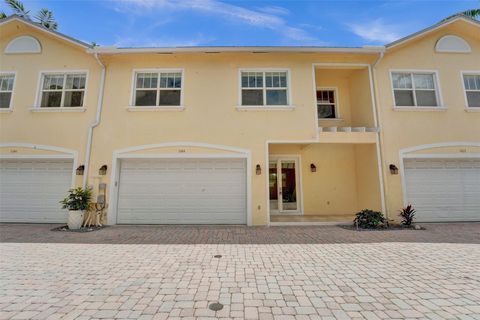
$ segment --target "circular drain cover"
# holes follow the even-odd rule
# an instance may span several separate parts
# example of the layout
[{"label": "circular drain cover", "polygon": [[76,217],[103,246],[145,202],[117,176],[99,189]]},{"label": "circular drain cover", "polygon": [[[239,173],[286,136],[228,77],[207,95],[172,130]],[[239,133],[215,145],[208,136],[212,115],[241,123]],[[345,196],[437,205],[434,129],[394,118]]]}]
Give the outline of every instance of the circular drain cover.
[{"label": "circular drain cover", "polygon": [[219,303],[212,303],[209,305],[209,309],[214,311],[218,311],[223,309],[223,304]]},{"label": "circular drain cover", "polygon": [[214,258],[220,258],[223,256],[221,255],[214,255]]}]

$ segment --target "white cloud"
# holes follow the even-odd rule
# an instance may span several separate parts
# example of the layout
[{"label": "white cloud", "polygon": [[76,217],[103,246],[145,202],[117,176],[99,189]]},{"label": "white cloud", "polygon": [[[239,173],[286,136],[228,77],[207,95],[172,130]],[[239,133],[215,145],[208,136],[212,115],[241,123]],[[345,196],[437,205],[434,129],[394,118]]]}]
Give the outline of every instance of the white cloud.
[{"label": "white cloud", "polygon": [[279,15],[287,15],[291,12],[287,9],[282,7],[276,6],[265,6],[267,7],[262,7],[258,9],[259,11],[270,14]]},{"label": "white cloud", "polygon": [[300,28],[292,26],[281,16],[290,13],[287,9],[275,6],[265,7],[258,9],[250,9],[216,0],[120,0],[116,3],[122,5],[115,10],[125,11],[131,14],[142,15],[151,13],[156,10],[185,11],[194,11],[215,16],[232,22],[241,23],[256,27],[272,30],[280,33],[288,39],[301,42],[315,42],[317,39],[304,30]]},{"label": "white cloud", "polygon": [[358,36],[370,42],[379,43],[384,44],[389,43],[401,38],[399,31],[399,26],[387,24],[381,19],[377,19],[364,23],[352,23],[348,25],[351,31]]}]

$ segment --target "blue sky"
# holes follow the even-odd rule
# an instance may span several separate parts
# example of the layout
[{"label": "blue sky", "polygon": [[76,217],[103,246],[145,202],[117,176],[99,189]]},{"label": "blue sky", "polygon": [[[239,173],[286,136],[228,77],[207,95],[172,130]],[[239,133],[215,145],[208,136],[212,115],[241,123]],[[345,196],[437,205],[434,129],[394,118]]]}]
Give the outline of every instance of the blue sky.
[{"label": "blue sky", "polygon": [[[70,0],[37,0],[22,2],[33,12],[42,7],[46,7],[53,11],[59,24],[59,31],[86,42],[95,42],[101,45],[114,45],[123,47],[140,46],[204,46],[227,45],[309,45],[332,46],[356,46],[385,44],[406,35],[433,24],[450,15],[466,9],[480,7],[480,0],[408,1],[331,1],[317,0],[306,1],[290,0],[286,1],[224,0]],[[10,12],[2,2],[0,6],[3,11]]]}]

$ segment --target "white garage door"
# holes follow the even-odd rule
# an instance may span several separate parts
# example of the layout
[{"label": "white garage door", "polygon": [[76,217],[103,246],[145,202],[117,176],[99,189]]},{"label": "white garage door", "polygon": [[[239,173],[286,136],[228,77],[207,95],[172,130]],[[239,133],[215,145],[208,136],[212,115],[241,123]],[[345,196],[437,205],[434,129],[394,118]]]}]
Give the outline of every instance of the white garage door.
[{"label": "white garage door", "polygon": [[59,202],[64,198],[68,190],[71,186],[73,164],[72,160],[59,159],[53,160],[49,159],[19,160],[6,160],[0,160],[0,222],[9,222],[46,223],[64,223],[68,219],[65,210],[62,210]]},{"label": "white garage door", "polygon": [[126,159],[121,162],[117,217],[117,223],[136,224],[246,224],[246,159]]},{"label": "white garage door", "polygon": [[409,203],[413,204],[417,211],[417,221],[422,222],[461,221],[480,221],[480,159],[405,159],[406,198]]}]

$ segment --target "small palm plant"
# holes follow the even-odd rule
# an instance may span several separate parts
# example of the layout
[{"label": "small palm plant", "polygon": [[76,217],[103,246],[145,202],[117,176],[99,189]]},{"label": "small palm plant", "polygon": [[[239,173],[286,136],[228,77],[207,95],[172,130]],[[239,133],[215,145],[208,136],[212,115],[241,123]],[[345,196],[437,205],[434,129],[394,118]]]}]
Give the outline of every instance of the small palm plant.
[{"label": "small palm plant", "polygon": [[415,217],[416,210],[415,210],[411,204],[408,204],[407,206],[401,209],[399,215],[402,219],[402,225],[407,226],[411,226]]},{"label": "small palm plant", "polygon": [[88,209],[92,196],[92,192],[91,188],[83,188],[79,187],[74,189],[70,189],[67,196],[60,202],[62,205],[62,209],[67,209],[70,211],[84,211]]}]

